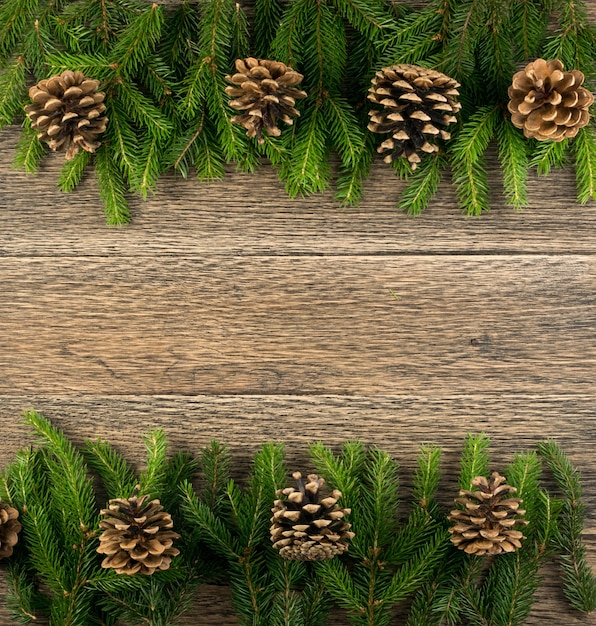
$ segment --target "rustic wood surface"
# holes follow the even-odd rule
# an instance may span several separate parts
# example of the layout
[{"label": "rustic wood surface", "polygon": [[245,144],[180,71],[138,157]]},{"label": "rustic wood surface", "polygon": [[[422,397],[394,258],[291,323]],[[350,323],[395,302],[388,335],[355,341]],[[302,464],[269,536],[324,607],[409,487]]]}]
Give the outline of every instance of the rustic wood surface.
[{"label": "rustic wood surface", "polygon": [[[141,435],[157,425],[167,431],[173,447],[195,452],[215,436],[229,444],[236,460],[234,474],[241,479],[258,444],[273,439],[287,443],[289,465],[304,463],[307,443],[319,439],[333,446],[356,437],[391,452],[402,465],[405,494],[419,444],[432,441],[444,446],[444,494],[454,489],[459,451],[466,433],[483,431],[492,436],[492,464],[498,468],[545,437],[556,437],[582,473],[588,517],[585,538],[590,562],[596,569],[596,383],[596,308],[596,203],[576,205],[572,170],[559,171],[546,178],[531,177],[529,207],[520,213],[506,207],[500,194],[498,166],[492,158],[493,210],[480,218],[463,218],[447,181],[425,214],[414,219],[395,211],[401,184],[381,164],[373,170],[360,208],[339,208],[330,193],[289,201],[271,168],[249,175],[229,171],[224,181],[208,184],[165,176],[156,195],[145,202],[132,198],[133,224],[122,228],[106,227],[92,174],[73,195],[55,190],[61,157],[49,156],[36,178],[11,168],[19,129],[10,128],[0,133],[0,388],[0,466],[32,438],[20,419],[23,411],[32,407],[50,418],[76,442],[100,436],[111,441],[133,462],[142,455]],[[576,625],[594,622],[568,610],[558,586],[557,570],[550,568],[528,624]],[[187,624],[232,626],[235,622],[226,588],[203,587]],[[0,623],[10,623],[0,602]],[[596,19],[596,1],[589,2],[590,15]]]}]

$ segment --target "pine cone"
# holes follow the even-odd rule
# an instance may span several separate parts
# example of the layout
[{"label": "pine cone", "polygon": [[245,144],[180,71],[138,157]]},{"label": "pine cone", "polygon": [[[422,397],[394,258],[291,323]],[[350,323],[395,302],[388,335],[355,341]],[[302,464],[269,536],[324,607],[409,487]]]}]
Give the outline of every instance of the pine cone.
[{"label": "pine cone", "polygon": [[514,74],[512,84],[507,91],[510,98],[508,105],[512,122],[516,127],[522,129],[525,136],[542,141],[548,140],[559,141],[576,135],[579,129],[587,125],[589,121],[588,109],[594,100],[594,95],[582,86],[584,75],[579,70],[563,71],[563,63],[557,59],[547,62],[541,58],[527,65],[525,69]]},{"label": "pine cone", "polygon": [[282,133],[277,124],[278,118],[289,125],[293,124],[293,118],[299,115],[299,111],[295,108],[296,99],[307,97],[305,92],[295,87],[304,77],[281,62],[270,60],[258,60],[250,57],[243,60],[239,59],[234,63],[238,72],[225,78],[233,84],[225,88],[225,93],[233,98],[228,104],[234,109],[246,112],[232,117],[231,121],[240,124],[247,129],[246,136],[256,137],[259,144],[264,142],[262,134],[263,129],[271,136],[277,137]]},{"label": "pine cone", "polygon": [[173,523],[170,513],[164,512],[158,499],[147,502],[149,496],[137,496],[139,486],[137,485],[130,499],[114,499],[109,501],[109,508],[101,510],[101,514],[109,517],[100,521],[100,528],[104,530],[99,537],[100,545],[97,549],[98,553],[107,555],[102,562],[102,568],[113,568],[119,574],[131,575],[137,573],[151,575],[157,570],[165,570],[169,568],[172,557],[179,554],[179,550],[173,547],[173,541],[180,536],[171,530]]},{"label": "pine cone", "polygon": [[273,546],[283,558],[306,561],[317,561],[327,559],[342,553],[348,549],[347,541],[355,535],[349,530],[352,525],[344,521],[344,516],[350,513],[350,509],[341,508],[336,504],[343,494],[335,489],[330,496],[321,498],[320,490],[325,481],[314,474],[308,475],[308,481],[305,485],[300,472],[294,472],[293,477],[297,482],[298,489],[288,488],[278,491],[276,495],[285,497],[274,502],[272,525],[270,529]]},{"label": "pine cone", "polygon": [[18,541],[18,534],[22,527],[20,523],[17,519],[19,514],[18,510],[5,503],[0,502],[0,559],[8,557],[12,555],[14,547]]},{"label": "pine cone", "polygon": [[523,499],[506,497],[518,490],[514,487],[504,484],[506,478],[497,472],[493,472],[490,481],[483,476],[479,476],[473,479],[471,485],[479,489],[476,491],[460,490],[460,497],[455,499],[455,503],[462,505],[466,508],[453,510],[448,518],[456,524],[449,530],[452,535],[451,540],[454,545],[469,554],[482,555],[493,555],[505,552],[512,552],[521,547],[521,539],[525,538],[522,532],[513,528],[517,526],[527,525],[528,521],[514,517],[524,515],[525,511],[518,508]]},{"label": "pine cone", "polygon": [[39,132],[38,137],[42,142],[46,142],[53,151],[66,151],[66,159],[71,160],[77,153],[80,148],[88,152],[93,152],[101,145],[97,138],[105,131],[108,118],[102,115],[106,108],[103,102],[106,94],[98,91],[99,81],[85,77],[82,72],[66,70],[61,74],[41,81],[29,89],[29,95],[34,103],[24,107],[33,128]]},{"label": "pine cone", "polygon": [[385,163],[391,163],[395,158],[406,157],[413,170],[421,160],[421,155],[438,151],[439,147],[435,142],[438,137],[444,140],[450,139],[450,133],[445,130],[448,125],[457,121],[456,114],[461,108],[461,104],[457,101],[459,82],[437,71],[409,64],[401,64],[384,68],[376,73],[369,91],[368,99],[384,108],[369,111],[370,121],[368,125],[369,130],[376,133],[391,133],[391,138],[385,140],[378,148],[379,153],[388,152],[384,159]]}]

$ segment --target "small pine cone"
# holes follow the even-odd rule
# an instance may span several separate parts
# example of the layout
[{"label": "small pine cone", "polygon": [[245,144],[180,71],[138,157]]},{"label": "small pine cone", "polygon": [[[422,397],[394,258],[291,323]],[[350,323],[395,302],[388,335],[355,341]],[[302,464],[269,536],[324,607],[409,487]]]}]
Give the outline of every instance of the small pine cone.
[{"label": "small pine cone", "polygon": [[269,60],[259,60],[250,57],[245,59],[238,59],[235,63],[237,73],[225,77],[232,85],[226,87],[225,93],[233,99],[228,102],[232,108],[244,112],[231,118],[231,122],[239,124],[246,128],[248,137],[256,137],[259,144],[265,142],[262,133],[263,129],[271,136],[277,137],[282,133],[277,124],[278,118],[289,125],[293,125],[293,118],[301,114],[295,107],[296,99],[307,97],[306,92],[296,88],[303,78],[301,74],[280,62]]},{"label": "small pine cone", "polygon": [[66,151],[66,160],[72,160],[80,148],[92,153],[101,145],[97,138],[105,131],[108,119],[102,114],[106,108],[103,102],[105,97],[103,92],[97,91],[100,81],[84,77],[83,72],[66,70],[61,74],[42,80],[28,91],[33,103],[24,107],[33,128],[39,132],[37,137],[55,151]]},{"label": "small pine cone", "polygon": [[19,515],[18,510],[5,503],[0,502],[0,559],[8,557],[12,555],[14,547],[18,541],[18,534],[22,527],[20,523],[17,519]]},{"label": "small pine cone", "polygon": [[466,508],[453,510],[448,519],[456,524],[449,530],[452,535],[451,540],[454,545],[469,554],[479,555],[493,555],[505,552],[512,552],[521,547],[521,539],[525,538],[522,532],[513,527],[527,525],[528,521],[515,517],[524,515],[526,511],[518,508],[523,499],[507,496],[518,491],[515,487],[503,484],[507,478],[494,471],[489,482],[484,476],[475,477],[470,485],[479,489],[475,491],[461,490],[454,502]]},{"label": "small pine cone", "polygon": [[317,561],[331,558],[342,553],[348,549],[347,541],[353,537],[354,533],[350,531],[351,524],[344,521],[344,517],[352,511],[350,509],[338,507],[337,502],[341,497],[341,492],[335,489],[330,496],[321,498],[320,490],[325,481],[316,474],[308,475],[305,485],[300,472],[294,472],[293,477],[297,482],[298,489],[292,487],[277,491],[277,495],[286,497],[274,502],[272,522],[270,530],[273,547],[279,550],[280,556],[287,559],[307,561]]},{"label": "small pine cone", "polygon": [[453,79],[437,71],[409,64],[401,64],[384,68],[376,73],[369,91],[368,99],[384,108],[369,111],[370,121],[367,128],[374,133],[391,133],[391,137],[385,140],[378,148],[379,153],[387,152],[384,161],[390,163],[397,158],[405,157],[413,170],[421,160],[421,154],[438,152],[437,137],[446,140],[450,138],[450,134],[445,128],[452,123],[457,121],[456,115],[462,106],[456,99],[459,94],[457,89],[460,85]]},{"label": "small pine cone", "polygon": [[508,92],[510,99],[508,106],[514,126],[523,130],[524,135],[529,138],[534,138],[540,141],[552,140],[557,142],[576,135],[579,129],[587,125],[590,117],[588,109],[594,101],[594,95],[582,86],[584,75],[579,70],[563,71],[563,63],[557,59],[547,62],[541,58],[527,65],[525,69],[515,74]]},{"label": "small pine cone", "polygon": [[109,501],[109,508],[101,510],[101,514],[109,517],[100,521],[100,528],[104,530],[99,537],[98,553],[107,555],[102,562],[101,567],[115,569],[116,573],[131,575],[137,573],[151,575],[157,570],[166,570],[170,567],[171,558],[179,554],[179,550],[173,547],[173,541],[180,536],[171,530],[173,523],[170,513],[164,512],[159,500],[148,501],[148,495],[138,496],[138,485],[129,499],[114,499]]}]

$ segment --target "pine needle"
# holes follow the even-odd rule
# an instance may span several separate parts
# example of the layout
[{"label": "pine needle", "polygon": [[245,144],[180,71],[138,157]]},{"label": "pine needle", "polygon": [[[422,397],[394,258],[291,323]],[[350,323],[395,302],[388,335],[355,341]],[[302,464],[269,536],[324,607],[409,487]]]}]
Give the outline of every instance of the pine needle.
[{"label": "pine needle", "polygon": [[99,186],[100,195],[103,201],[106,220],[109,225],[121,225],[130,222],[130,213],[127,200],[125,194],[125,186],[122,176],[114,164],[114,158],[107,146],[102,145],[96,153],[95,168]]},{"label": "pine needle", "polygon": [[503,174],[504,191],[508,202],[514,209],[519,210],[528,205],[528,171],[529,167],[528,150],[528,143],[519,130],[514,127],[508,119],[501,118],[497,126],[498,154]]},{"label": "pine needle", "polygon": [[577,199],[581,204],[585,204],[592,200],[596,200],[596,131],[593,124],[580,129],[572,144],[575,160],[575,166],[577,193]]}]

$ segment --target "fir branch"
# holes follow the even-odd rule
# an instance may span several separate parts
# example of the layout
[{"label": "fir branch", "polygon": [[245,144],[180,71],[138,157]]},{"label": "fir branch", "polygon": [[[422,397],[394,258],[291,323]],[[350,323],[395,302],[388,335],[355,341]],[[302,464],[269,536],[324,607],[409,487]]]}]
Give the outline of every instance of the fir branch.
[{"label": "fir branch", "polygon": [[419,11],[411,13],[402,18],[397,20],[384,36],[380,45],[381,51],[381,64],[385,66],[403,62],[420,63],[433,52],[439,49],[439,38],[436,34],[440,32],[441,20],[441,15],[434,4],[430,4]]},{"label": "fir branch", "polygon": [[254,5],[254,23],[253,27],[254,35],[254,43],[253,45],[256,57],[263,59],[269,58],[269,53],[271,45],[275,37],[281,21],[283,13],[283,3],[279,0],[255,0]]},{"label": "fir branch", "polygon": [[372,41],[379,39],[382,35],[382,30],[388,28],[393,22],[393,17],[388,11],[387,6],[384,2],[377,0],[332,0],[333,3],[340,15],[347,19],[351,26]]},{"label": "fir branch", "polygon": [[109,225],[121,225],[130,222],[130,214],[128,204],[125,195],[125,186],[122,176],[114,164],[114,156],[105,144],[98,149],[96,154],[95,165],[95,170],[98,181],[100,195],[103,201],[106,220]]},{"label": "fir branch", "polygon": [[486,476],[488,473],[488,462],[489,458],[488,447],[490,444],[490,439],[486,434],[481,433],[477,435],[468,434],[466,438],[462,452],[459,482],[460,489],[469,490],[473,479],[478,476]]},{"label": "fir branch", "polygon": [[41,611],[45,603],[36,588],[36,583],[31,571],[26,566],[23,559],[12,558],[8,563],[6,579],[7,590],[6,599],[6,608],[12,620],[17,623],[22,624],[28,624],[39,619]]},{"label": "fir branch", "polygon": [[143,165],[139,173],[139,178],[130,187],[131,191],[139,193],[143,199],[146,199],[149,193],[155,193],[157,186],[157,182],[162,170],[162,156],[165,150],[165,147],[159,137],[153,136],[144,145],[140,153],[140,161]]},{"label": "fir branch", "polygon": [[400,568],[394,575],[390,583],[379,599],[381,604],[395,604],[403,600],[421,586],[426,579],[431,576],[434,571],[439,565],[449,545],[448,536],[446,529],[438,529],[433,535],[428,538],[412,560]]},{"label": "fir branch", "polygon": [[241,514],[237,521],[242,540],[247,549],[254,549],[264,541],[268,536],[271,513],[271,507],[276,497],[277,490],[283,488],[286,478],[286,471],[284,463],[285,454],[283,445],[270,442],[263,445],[254,457],[252,471],[249,477],[248,488],[241,506]]},{"label": "fir branch", "polygon": [[112,49],[110,57],[117,64],[119,73],[128,77],[133,76],[151,54],[161,37],[164,19],[162,6],[154,3],[145,7],[135,19],[131,20],[125,29],[119,33],[117,43]]},{"label": "fir branch", "polygon": [[526,59],[539,56],[539,51],[544,42],[546,32],[548,23],[549,11],[544,8],[541,3],[534,0],[519,0],[511,5],[512,17],[509,24],[512,29],[510,37],[510,41],[521,43],[517,51],[517,57],[521,59]]},{"label": "fir branch", "polygon": [[371,138],[372,134],[368,133],[364,139],[364,145],[356,156],[354,163],[348,166],[340,165],[339,174],[336,183],[336,189],[335,198],[339,201],[342,206],[357,206],[362,196],[364,188],[364,180],[368,175],[373,164],[374,146],[374,139]]},{"label": "fir branch", "polygon": [[535,146],[529,163],[530,167],[536,167],[538,175],[543,176],[548,175],[553,167],[557,168],[561,168],[565,166],[569,149],[569,140],[565,139],[559,142],[548,141],[535,142]]},{"label": "fir branch", "polygon": [[25,419],[41,437],[48,449],[56,459],[57,463],[49,460],[48,465],[51,474],[56,482],[52,486],[53,505],[62,508],[63,531],[70,530],[69,539],[69,545],[84,538],[80,533],[85,533],[94,526],[96,517],[95,506],[95,499],[91,481],[87,475],[87,468],[81,453],[75,449],[73,445],[62,432],[53,426],[49,420],[33,410],[25,413]]},{"label": "fir branch", "polygon": [[214,508],[225,492],[229,479],[229,475],[231,463],[231,455],[227,446],[216,440],[211,440],[208,446],[202,450],[201,457],[201,466],[205,479],[205,484],[202,495],[202,499],[209,507]]},{"label": "fir branch", "polygon": [[146,453],[146,466],[139,478],[140,492],[144,494],[160,494],[166,485],[164,481],[165,477],[166,459],[168,444],[167,436],[164,431],[160,429],[156,429],[149,432],[144,438]]},{"label": "fir branch", "polygon": [[138,181],[139,171],[142,167],[139,157],[139,153],[137,145],[137,132],[117,98],[108,98],[106,102],[106,112],[109,122],[104,136],[105,144],[110,146],[120,172],[132,187],[138,188]]},{"label": "fir branch", "polygon": [[582,541],[582,533],[585,517],[585,507],[582,501],[583,492],[579,473],[572,465],[568,457],[553,439],[538,443],[538,451],[547,464],[564,496],[563,508],[560,519],[557,540],[557,549],[563,574],[563,591],[571,606],[577,610],[587,613],[596,610],[596,579],[592,570],[586,559],[586,549]]},{"label": "fir branch", "polygon": [[346,100],[340,97],[331,95],[323,102],[323,115],[325,115],[329,123],[329,128],[330,138],[339,154],[343,165],[346,167],[353,167],[359,156],[364,150],[364,135],[352,110]]},{"label": "fir branch", "polygon": [[417,468],[414,473],[413,488],[413,499],[423,509],[432,509],[439,484],[440,476],[440,468],[442,452],[442,448],[432,445],[423,445],[420,450],[417,460]]},{"label": "fir branch", "polygon": [[473,72],[476,66],[475,50],[478,36],[483,33],[487,19],[487,13],[491,5],[485,0],[461,0],[454,4],[450,19],[449,38],[444,48],[445,65],[443,71],[460,82],[464,83]]},{"label": "fir branch", "polygon": [[450,161],[453,172],[453,181],[457,186],[457,193],[462,207],[468,215],[478,215],[489,210],[489,200],[488,177],[484,160],[484,153],[495,131],[499,110],[497,106],[486,106],[481,108],[465,123],[449,146]]},{"label": "fir branch", "polygon": [[585,204],[591,200],[596,200],[596,130],[593,123],[579,130],[577,135],[572,144],[575,162],[575,168],[577,192],[577,199],[581,204]]},{"label": "fir branch", "polygon": [[26,93],[26,71],[25,60],[23,56],[18,56],[5,68],[0,73],[0,128],[12,123],[14,119],[17,115],[22,114],[23,101]]},{"label": "fir branch", "polygon": [[65,162],[60,171],[58,182],[58,187],[64,192],[71,192],[78,186],[82,179],[85,169],[91,160],[91,156],[89,152],[80,149],[79,151],[72,160]]},{"label": "fir branch", "polygon": [[40,163],[46,152],[44,145],[37,139],[37,132],[32,129],[29,119],[25,118],[21,135],[18,142],[14,162],[15,167],[23,168],[27,174],[34,174],[38,171]]},{"label": "fir branch", "polygon": [[446,160],[443,155],[437,153],[430,155],[426,155],[422,162],[411,175],[408,179],[408,183],[402,192],[399,199],[398,208],[410,215],[419,215],[428,205],[436,193],[439,187],[441,179],[441,171],[446,165]]},{"label": "fir branch", "polygon": [[236,536],[232,534],[215,514],[209,505],[199,500],[190,482],[186,481],[181,485],[182,505],[182,510],[188,523],[194,524],[198,527],[205,542],[217,553],[232,561],[237,561],[242,558],[242,552]]},{"label": "fir branch", "polygon": [[11,0],[11,2],[5,2],[0,5],[0,66],[4,60],[8,58],[17,44],[26,26],[33,16],[35,9],[37,8],[38,0]]},{"label": "fir branch", "polygon": [[280,175],[286,182],[286,192],[293,198],[299,194],[305,195],[324,190],[328,187],[331,171],[327,160],[329,150],[327,146],[328,134],[327,123],[320,106],[310,100],[305,108],[293,136],[293,145],[289,161],[281,165]]},{"label": "fir branch", "polygon": [[347,441],[343,443],[341,454],[335,456],[332,450],[320,442],[314,443],[309,446],[310,457],[318,473],[326,479],[332,488],[336,488],[342,492],[342,506],[357,510],[357,504],[360,498],[360,476],[366,460],[366,450],[361,441]]},{"label": "fir branch", "polygon": [[88,464],[100,477],[109,499],[129,497],[133,490],[137,482],[134,471],[130,465],[118,451],[110,444],[99,439],[94,442],[86,441],[83,451]]},{"label": "fir branch", "polygon": [[509,120],[503,117],[498,122],[496,133],[498,145],[498,154],[503,174],[504,193],[509,203],[514,209],[519,210],[528,205],[528,196],[527,192],[529,160],[528,155],[528,143],[519,130],[514,127]]},{"label": "fir branch", "polygon": [[239,3],[235,3],[233,14],[232,34],[230,54],[231,59],[247,58],[249,55],[250,46],[249,41],[249,30],[247,17],[245,11]]},{"label": "fir branch", "polygon": [[324,587],[337,602],[341,606],[354,613],[365,613],[367,601],[366,597],[358,587],[351,576],[347,567],[340,559],[334,558],[321,561],[315,564],[315,570]]}]

